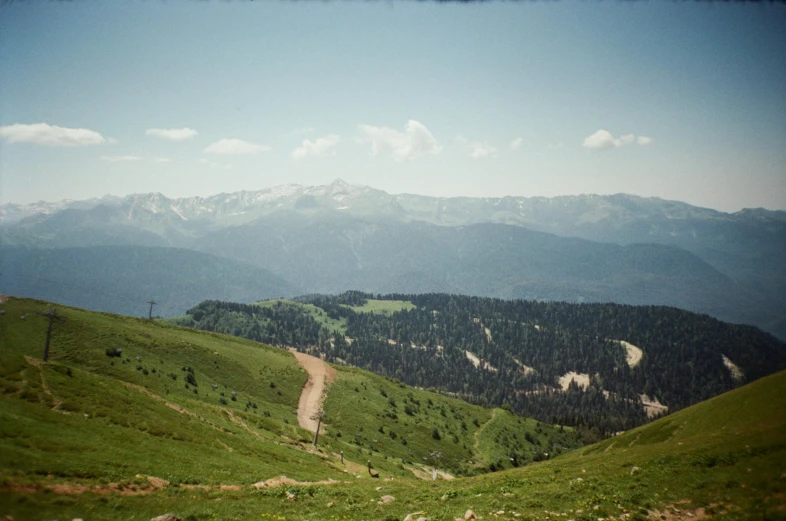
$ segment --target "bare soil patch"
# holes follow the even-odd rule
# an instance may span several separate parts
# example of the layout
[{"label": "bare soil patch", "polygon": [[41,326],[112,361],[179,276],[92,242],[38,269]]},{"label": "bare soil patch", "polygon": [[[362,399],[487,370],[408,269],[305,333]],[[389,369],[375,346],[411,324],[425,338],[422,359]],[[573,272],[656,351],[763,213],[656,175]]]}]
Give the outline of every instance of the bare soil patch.
[{"label": "bare soil patch", "polygon": [[330,479],[326,480],[309,482],[299,481],[283,476],[277,477],[255,483],[253,486],[258,489],[267,488],[279,488],[285,486],[305,486],[328,485],[333,485],[342,483],[342,482]]},{"label": "bare soil patch", "polygon": [[571,381],[575,381],[578,386],[586,390],[589,387],[590,379],[588,374],[573,372],[575,371],[571,371],[559,378],[560,385],[564,391],[567,391],[570,385]]},{"label": "bare soil patch", "polygon": [[626,360],[628,364],[631,368],[635,367],[641,360],[643,355],[643,350],[640,348],[628,342],[623,340],[619,340],[619,342],[626,350]]},{"label": "bare soil patch", "polygon": [[730,372],[732,377],[736,380],[740,380],[744,379],[744,373],[739,366],[738,366],[727,357],[722,354],[722,359],[724,364]]},{"label": "bare soil patch", "polygon": [[644,394],[643,393],[640,397],[642,405],[649,419],[660,414],[664,414],[668,412],[668,407],[660,403],[656,398],[652,398]]}]

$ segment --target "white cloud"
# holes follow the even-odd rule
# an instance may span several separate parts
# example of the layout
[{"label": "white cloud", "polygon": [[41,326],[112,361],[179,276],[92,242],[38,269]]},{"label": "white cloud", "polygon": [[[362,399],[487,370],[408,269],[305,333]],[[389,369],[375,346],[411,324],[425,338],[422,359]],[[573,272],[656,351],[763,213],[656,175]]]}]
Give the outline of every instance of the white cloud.
[{"label": "white cloud", "polygon": [[627,134],[620,137],[616,138],[608,131],[601,129],[591,135],[585,138],[583,142],[583,147],[595,150],[606,150],[628,145],[634,143],[641,145],[647,145],[653,142],[651,138],[644,136],[637,137],[632,134]]},{"label": "white cloud", "polygon": [[132,162],[141,161],[145,159],[139,156],[131,155],[124,155],[122,156],[101,156],[101,159],[106,161],[113,162]]},{"label": "white cloud", "polygon": [[521,148],[524,144],[524,139],[521,137],[514,139],[509,145],[510,150],[511,149],[517,149]]},{"label": "white cloud", "polygon": [[465,149],[468,151],[470,157],[474,159],[489,158],[497,157],[497,148],[494,147],[487,142],[481,142],[472,142],[465,145]]},{"label": "white cloud", "polygon": [[255,154],[272,150],[271,146],[256,144],[233,138],[224,138],[213,143],[204,149],[204,152],[221,155],[246,155]]},{"label": "white cloud", "polygon": [[584,139],[583,144],[584,147],[596,150],[604,150],[619,147],[621,143],[616,139],[607,131],[601,129]]},{"label": "white cloud", "polygon": [[323,137],[318,138],[313,142],[307,139],[303,141],[301,146],[292,151],[292,157],[297,160],[312,156],[322,157],[335,155],[335,151],[332,149],[340,142],[340,136],[333,134]]},{"label": "white cloud", "polygon": [[105,142],[105,138],[99,133],[92,130],[80,128],[68,128],[50,125],[46,123],[28,124],[17,124],[7,126],[0,126],[0,137],[4,138],[13,143],[30,143],[48,146],[79,146],[100,144]]},{"label": "white cloud", "polygon": [[367,125],[360,125],[359,127],[363,135],[361,141],[371,143],[372,155],[388,155],[396,161],[410,160],[426,154],[438,154],[443,149],[425,126],[414,120],[409,120],[403,132],[386,127],[378,127]]},{"label": "white cloud", "polygon": [[161,129],[154,128],[146,130],[145,134],[174,141],[182,141],[190,139],[196,136],[198,133],[197,131],[189,128],[175,129]]},{"label": "white cloud", "polygon": [[161,163],[166,163],[172,161],[168,158],[162,157],[154,157],[156,158],[152,158],[153,163],[154,162]]}]

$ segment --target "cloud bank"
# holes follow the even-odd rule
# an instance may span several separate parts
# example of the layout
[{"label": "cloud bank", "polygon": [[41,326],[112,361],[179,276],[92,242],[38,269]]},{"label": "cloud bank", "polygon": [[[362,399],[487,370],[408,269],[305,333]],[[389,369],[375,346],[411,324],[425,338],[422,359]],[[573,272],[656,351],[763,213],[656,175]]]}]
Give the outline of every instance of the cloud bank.
[{"label": "cloud bank", "polygon": [[616,138],[608,131],[601,129],[591,135],[585,138],[582,146],[589,149],[601,151],[620,147],[635,143],[643,146],[648,145],[652,142],[652,138],[645,136],[639,136],[637,137],[632,134],[627,134]]},{"label": "cloud bank", "polygon": [[322,157],[335,155],[334,147],[340,142],[340,136],[333,134],[323,137],[317,138],[314,142],[307,139],[303,141],[301,146],[293,150],[291,156],[296,160],[302,159],[311,156]]},{"label": "cloud bank", "polygon": [[154,128],[148,129],[144,132],[148,135],[157,137],[173,141],[182,141],[190,139],[196,136],[198,133],[197,131],[189,128],[175,129],[163,129]]},{"label": "cloud bank", "polygon": [[272,146],[256,144],[233,138],[224,138],[213,143],[204,149],[204,152],[220,155],[251,155],[272,150]]},{"label": "cloud bank", "polygon": [[29,143],[47,146],[81,146],[101,144],[107,140],[99,133],[92,130],[80,128],[69,128],[50,125],[46,123],[28,124],[17,124],[7,126],[0,126],[0,136],[12,143]]},{"label": "cloud bank", "polygon": [[371,152],[373,156],[383,155],[392,157],[395,161],[411,160],[427,154],[438,154],[443,149],[424,125],[414,120],[409,120],[403,132],[386,127],[379,127],[368,125],[359,125],[362,136],[360,140],[371,144]]}]

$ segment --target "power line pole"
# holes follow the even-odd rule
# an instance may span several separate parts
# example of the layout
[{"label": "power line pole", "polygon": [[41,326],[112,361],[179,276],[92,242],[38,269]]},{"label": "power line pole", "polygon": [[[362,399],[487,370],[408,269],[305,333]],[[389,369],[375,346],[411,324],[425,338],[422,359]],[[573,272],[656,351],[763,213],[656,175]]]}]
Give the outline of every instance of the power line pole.
[{"label": "power line pole", "polygon": [[149,305],[150,303],[149,314],[149,320],[152,320],[152,311],[153,307],[156,303],[156,301],[152,300],[148,301]]},{"label": "power line pole", "polygon": [[313,447],[317,447],[318,438],[321,425],[321,421],[323,416],[324,416],[324,411],[318,411],[313,417],[312,415],[312,419],[317,419],[318,423],[313,442]]},{"label": "power line pole", "polygon": [[53,321],[60,318],[57,315],[55,308],[50,308],[43,312],[37,313],[40,315],[48,318],[49,319],[45,343],[43,354],[43,361],[46,362],[48,361],[50,341],[51,333],[53,325]]}]

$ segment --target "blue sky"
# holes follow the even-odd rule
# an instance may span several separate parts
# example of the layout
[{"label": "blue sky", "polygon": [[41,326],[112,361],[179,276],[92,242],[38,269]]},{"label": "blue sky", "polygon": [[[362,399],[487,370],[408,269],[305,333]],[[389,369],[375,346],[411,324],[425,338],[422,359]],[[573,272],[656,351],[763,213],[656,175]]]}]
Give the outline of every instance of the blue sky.
[{"label": "blue sky", "polygon": [[138,1],[78,2],[19,2],[0,5],[0,196],[3,202],[25,203],[155,191],[177,197],[256,189],[288,183],[325,184],[338,177],[389,191],[448,196],[553,195],[621,192],[675,199],[730,212],[751,206],[786,210],[786,31],[786,6],[684,2],[487,2],[467,5],[401,1],[361,2]]}]

